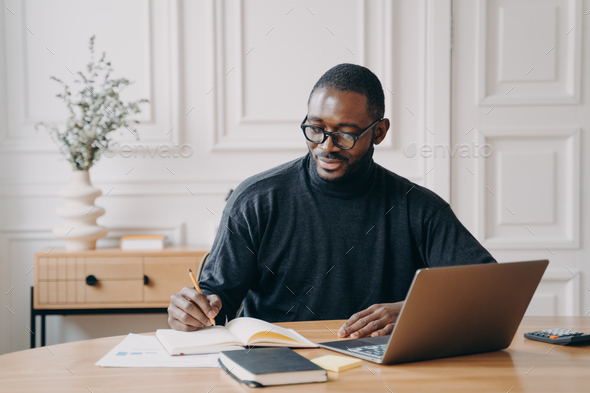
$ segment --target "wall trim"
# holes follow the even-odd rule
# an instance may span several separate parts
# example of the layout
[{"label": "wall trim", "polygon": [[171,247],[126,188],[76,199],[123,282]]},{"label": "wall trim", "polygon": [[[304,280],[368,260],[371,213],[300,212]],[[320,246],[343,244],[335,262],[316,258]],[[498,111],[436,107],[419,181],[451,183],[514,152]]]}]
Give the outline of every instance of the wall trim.
[{"label": "wall trim", "polygon": [[[151,99],[148,119],[140,120],[139,129],[141,134],[141,124],[155,127],[157,116],[153,96],[158,95],[154,88],[155,79],[153,59],[157,58],[164,59],[164,68],[169,71],[165,76],[169,78],[166,97],[171,104],[165,111],[166,118],[174,128],[169,134],[165,136],[166,130],[162,130],[163,137],[144,137],[137,142],[134,138],[120,139],[119,143],[132,145],[139,143],[165,143],[176,142],[181,145],[185,140],[183,117],[180,116],[181,89],[180,78],[180,24],[179,0],[173,0],[166,3],[166,14],[162,20],[163,27],[159,33],[167,35],[167,40],[163,45],[167,53],[161,54],[155,53],[154,46],[154,26],[154,0],[145,0],[148,18],[145,22],[145,28],[147,32],[147,61],[145,67],[148,68],[147,81]],[[25,125],[32,130],[33,124],[43,120],[64,126],[64,121],[54,121],[50,119],[37,119],[26,117],[28,112],[26,97],[28,93],[26,86],[27,82],[26,57],[26,31],[24,23],[24,1],[20,3],[18,19],[20,42],[16,44],[19,61],[23,63],[16,66],[22,69],[20,84],[17,80],[18,88],[23,88],[20,94],[15,95],[14,99],[22,101],[22,105],[15,104],[18,110],[10,112],[10,108],[4,108],[0,109],[6,116],[0,116],[0,153],[57,153],[57,147],[48,135],[28,135],[24,137],[15,137],[15,133],[20,133]],[[4,71],[3,76],[7,73],[5,53],[6,49],[5,42],[6,37],[3,31],[0,35],[2,42],[2,56],[4,60],[0,66],[0,71]],[[0,97],[8,95],[8,84],[4,79],[0,85]],[[3,11],[0,15],[4,16],[5,12],[3,7]]]},{"label": "wall trim", "polygon": [[[557,48],[568,51],[565,80],[565,91],[558,93],[520,94],[512,93],[508,96],[504,94],[488,94],[486,78],[487,48],[487,0],[478,0],[476,19],[477,29],[476,68],[477,81],[476,106],[510,106],[533,105],[578,105],[581,101],[581,73],[582,51],[582,28],[576,28],[572,35],[566,38],[566,48]],[[582,0],[568,0],[568,26],[582,26]],[[558,28],[561,23],[557,23]]]},{"label": "wall trim", "polygon": [[566,219],[569,224],[566,232],[561,237],[551,238],[538,237],[527,240],[511,237],[488,237],[486,231],[486,197],[489,197],[486,180],[486,159],[481,157],[474,160],[476,179],[474,185],[475,208],[477,212],[475,236],[480,239],[484,247],[493,250],[537,249],[544,250],[548,247],[552,249],[575,249],[580,247],[580,179],[581,175],[580,158],[581,150],[580,137],[581,131],[578,127],[562,126],[553,126],[551,127],[482,127],[474,129],[476,140],[479,145],[486,143],[495,138],[510,139],[521,139],[556,138],[563,139],[569,148],[569,154],[565,158],[569,173],[571,174],[568,206],[570,210],[566,212]]},{"label": "wall trim", "polygon": [[550,268],[552,269],[547,269],[540,283],[555,283],[564,285],[565,299],[564,298],[565,308],[565,313],[562,315],[571,316],[580,316],[581,314],[580,302],[581,296],[580,292],[581,274],[579,269],[558,268]]}]

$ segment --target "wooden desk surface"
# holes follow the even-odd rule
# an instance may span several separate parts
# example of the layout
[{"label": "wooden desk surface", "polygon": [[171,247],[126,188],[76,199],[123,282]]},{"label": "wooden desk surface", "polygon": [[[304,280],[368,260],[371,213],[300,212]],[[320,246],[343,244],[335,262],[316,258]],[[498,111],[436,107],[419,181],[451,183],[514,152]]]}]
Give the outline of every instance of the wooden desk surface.
[{"label": "wooden desk surface", "polygon": [[[510,347],[504,351],[388,366],[382,366],[364,361],[362,367],[340,373],[329,372],[329,383],[283,386],[264,389],[264,392],[322,392],[326,391],[353,392],[415,392],[419,391],[496,393],[543,392],[590,392],[590,346],[562,347],[524,339],[523,333],[553,327],[572,328],[577,331],[590,332],[590,317],[525,317]],[[32,349],[0,356],[0,392],[61,392],[143,392],[207,393],[259,391],[237,383],[218,368],[102,368],[93,365],[125,336],[117,336]],[[316,343],[337,339],[328,329],[335,333],[343,321],[317,321],[309,322],[283,323],[278,325],[293,328]],[[297,351],[309,359],[335,353],[324,349],[307,349]]]}]

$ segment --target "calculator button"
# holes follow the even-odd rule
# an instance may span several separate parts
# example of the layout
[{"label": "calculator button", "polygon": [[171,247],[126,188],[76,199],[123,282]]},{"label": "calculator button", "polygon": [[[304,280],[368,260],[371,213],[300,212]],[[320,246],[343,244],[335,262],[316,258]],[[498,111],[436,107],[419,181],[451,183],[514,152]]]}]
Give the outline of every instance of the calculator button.
[{"label": "calculator button", "polygon": [[559,336],[555,336],[553,335],[548,337],[551,339],[555,339],[560,337]]}]

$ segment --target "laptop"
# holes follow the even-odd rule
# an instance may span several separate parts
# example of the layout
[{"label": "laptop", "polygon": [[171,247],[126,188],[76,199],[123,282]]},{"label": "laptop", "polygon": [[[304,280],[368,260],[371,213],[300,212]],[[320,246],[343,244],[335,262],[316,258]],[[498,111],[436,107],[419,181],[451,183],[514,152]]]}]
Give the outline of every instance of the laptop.
[{"label": "laptop", "polygon": [[391,335],[328,342],[317,344],[321,347],[380,364],[393,364],[502,350],[509,346],[548,264],[548,260],[470,265],[419,269],[416,272],[405,302]]}]

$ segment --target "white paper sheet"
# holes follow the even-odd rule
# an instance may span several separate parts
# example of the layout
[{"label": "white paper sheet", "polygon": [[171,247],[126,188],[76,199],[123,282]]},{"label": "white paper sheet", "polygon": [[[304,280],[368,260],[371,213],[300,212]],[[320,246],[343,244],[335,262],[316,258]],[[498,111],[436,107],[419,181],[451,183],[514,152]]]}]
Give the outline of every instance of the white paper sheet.
[{"label": "white paper sheet", "polygon": [[213,354],[170,356],[160,343],[155,336],[149,336],[134,334],[129,334],[121,343],[116,346],[106,355],[94,365],[105,367],[219,367],[217,353]]}]

